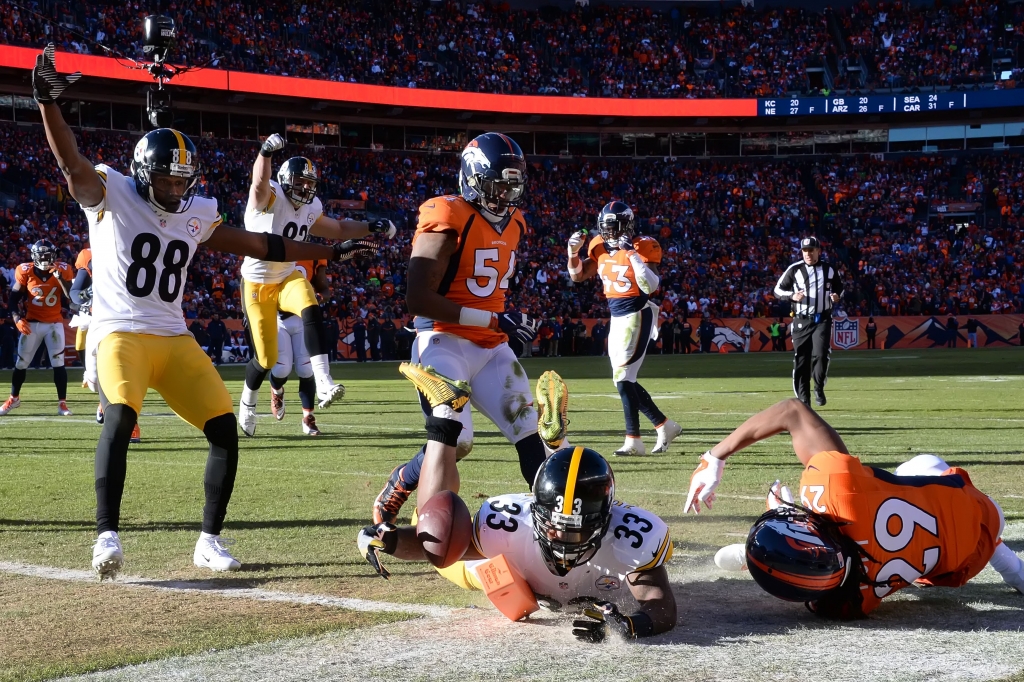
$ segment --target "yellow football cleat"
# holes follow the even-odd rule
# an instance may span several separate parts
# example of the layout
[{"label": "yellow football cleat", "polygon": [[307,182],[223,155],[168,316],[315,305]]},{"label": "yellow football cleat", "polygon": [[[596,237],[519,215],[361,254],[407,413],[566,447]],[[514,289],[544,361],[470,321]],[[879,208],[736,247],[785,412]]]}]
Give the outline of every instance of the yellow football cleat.
[{"label": "yellow football cleat", "polygon": [[550,370],[543,373],[539,378],[536,385],[536,397],[538,412],[538,432],[540,436],[551,448],[556,449],[560,446],[566,435],[568,423],[567,415],[568,399],[568,390],[566,384],[556,372]]},{"label": "yellow football cleat", "polygon": [[466,381],[449,379],[429,366],[402,362],[399,367],[400,373],[412,382],[416,387],[427,399],[432,408],[442,405],[446,405],[456,412],[460,412],[469,402],[471,390]]}]

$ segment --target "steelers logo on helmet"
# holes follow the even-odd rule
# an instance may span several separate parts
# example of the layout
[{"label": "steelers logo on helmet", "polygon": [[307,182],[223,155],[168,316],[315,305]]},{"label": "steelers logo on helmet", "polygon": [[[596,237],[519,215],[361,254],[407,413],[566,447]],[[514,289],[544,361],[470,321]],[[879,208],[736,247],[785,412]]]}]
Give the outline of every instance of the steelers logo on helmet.
[{"label": "steelers logo on helmet", "polygon": [[195,145],[188,137],[175,129],[161,128],[149,132],[139,140],[134,150],[131,170],[137,193],[159,211],[171,213],[180,213],[188,210],[196,193],[201,170]]},{"label": "steelers logo on helmet", "polygon": [[844,553],[840,539],[820,518],[790,507],[781,507],[763,514],[753,525],[746,541],[747,567],[755,581],[769,594],[788,601],[811,602],[818,600],[843,586],[849,576],[852,563]]},{"label": "steelers logo on helmet", "polygon": [[315,199],[319,180],[318,170],[311,160],[305,157],[292,157],[283,163],[278,172],[278,182],[287,197],[296,205],[308,205]]},{"label": "steelers logo on helmet", "polygon": [[632,209],[622,201],[611,201],[602,208],[597,218],[597,228],[606,244],[616,244],[624,237],[632,237],[635,232],[635,215]]},{"label": "steelers logo on helmet", "polygon": [[43,239],[37,241],[31,246],[30,251],[33,264],[40,270],[48,270],[56,264],[58,256],[57,250],[54,244],[48,240]]},{"label": "steelers logo on helmet", "polygon": [[524,195],[527,178],[525,156],[517,143],[503,133],[487,132],[470,141],[462,153],[459,177],[460,192],[467,201],[498,216],[505,215],[509,209],[518,205]]},{"label": "steelers logo on helmet", "polygon": [[543,558],[550,572],[562,577],[575,567],[585,564],[594,557],[609,526],[614,495],[614,478],[610,465],[601,455],[592,449],[581,447],[571,447],[557,450],[542,464],[536,475],[533,487],[535,499],[532,509],[534,532]]}]

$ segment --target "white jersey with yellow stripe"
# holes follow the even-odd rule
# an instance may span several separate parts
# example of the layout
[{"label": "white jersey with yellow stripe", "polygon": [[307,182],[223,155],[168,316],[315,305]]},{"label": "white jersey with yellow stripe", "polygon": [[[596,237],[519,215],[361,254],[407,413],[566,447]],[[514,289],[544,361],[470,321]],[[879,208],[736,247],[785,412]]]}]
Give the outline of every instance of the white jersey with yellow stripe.
[{"label": "white jersey with yellow stripe", "polygon": [[101,163],[95,167],[104,187],[104,199],[96,206],[84,209],[89,227],[89,239],[92,250],[93,301],[89,340],[97,340],[113,332],[130,332],[166,336],[185,335],[187,331],[182,310],[182,297],[190,263],[199,244],[209,238],[221,222],[216,199],[195,196],[185,212],[169,213],[156,208],[136,191],[135,180]]},{"label": "white jersey with yellow stripe", "polygon": [[[246,231],[279,235],[297,241],[306,241],[312,226],[323,213],[322,201],[317,197],[309,204],[301,204],[296,208],[277,181],[270,180],[271,195],[266,207],[256,207],[250,200],[245,213],[244,222]],[[265,284],[280,283],[295,270],[295,262],[271,262],[250,257],[245,257],[241,270],[242,277],[249,282]]]},{"label": "white jersey with yellow stripe", "polygon": [[[531,510],[535,499],[532,494],[515,493],[493,497],[484,502],[474,520],[474,544],[480,553],[490,559],[502,553],[508,562],[518,570],[536,594],[548,596],[564,604],[572,599],[584,597],[613,601],[628,600],[631,592],[624,578],[631,573],[653,569],[663,564],[671,557],[672,547],[667,524],[652,512],[617,501],[613,503],[611,521],[598,550],[590,561],[569,571],[566,576],[558,576],[548,569],[535,536]],[[481,562],[467,562],[471,571]]]}]

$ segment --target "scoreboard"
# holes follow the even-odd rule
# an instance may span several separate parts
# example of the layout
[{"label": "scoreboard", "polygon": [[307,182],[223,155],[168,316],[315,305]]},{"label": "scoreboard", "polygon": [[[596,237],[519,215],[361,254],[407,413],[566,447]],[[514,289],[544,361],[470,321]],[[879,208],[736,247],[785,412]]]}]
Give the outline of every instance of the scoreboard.
[{"label": "scoreboard", "polygon": [[1024,89],[1009,90],[953,91],[938,93],[930,92],[888,95],[837,95],[825,97],[763,98],[758,100],[758,116],[807,116],[852,114],[857,115],[917,113],[924,112],[943,112],[1024,105]]}]

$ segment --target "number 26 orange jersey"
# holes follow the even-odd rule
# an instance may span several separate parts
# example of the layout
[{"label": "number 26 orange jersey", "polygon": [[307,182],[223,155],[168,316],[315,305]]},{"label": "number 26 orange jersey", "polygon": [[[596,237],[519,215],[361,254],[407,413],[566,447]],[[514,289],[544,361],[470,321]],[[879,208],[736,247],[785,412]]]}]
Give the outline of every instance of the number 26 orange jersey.
[{"label": "number 26 orange jersey", "polygon": [[896,476],[883,470],[865,466],[855,457],[837,452],[820,452],[808,462],[800,480],[800,503],[809,508],[846,524],[840,528],[844,535],[858,543],[873,560],[863,560],[869,580],[891,584],[877,587],[861,585],[863,612],[867,613],[877,607],[883,597],[914,582],[951,587],[961,586],[983,569],[993,555],[1000,531],[1000,518],[994,502],[974,487],[964,469],[952,468],[940,476]]},{"label": "number 26 orange jersey", "polygon": [[[602,282],[604,291],[609,303],[609,309],[612,316],[621,316],[640,311],[647,303],[650,297],[640,289],[626,250],[620,249],[610,251],[599,234],[591,240],[588,248],[589,258],[598,263],[598,275]],[[634,236],[633,241],[634,249],[645,263],[658,266],[662,259],[662,250],[657,240],[646,236]]]},{"label": "number 26 orange jersey", "polygon": [[67,282],[73,281],[73,273],[71,267],[66,263],[58,261],[53,272],[44,280],[36,274],[33,263],[25,263],[18,266],[15,275],[16,282],[27,292],[28,298],[25,302],[26,320],[47,323],[57,323],[63,320],[61,312],[61,301],[62,289],[57,280],[62,279]]},{"label": "number 26 orange jersey", "polygon": [[[460,196],[448,195],[428,200],[420,206],[418,224],[414,240],[424,233],[452,232],[457,238],[457,248],[438,288],[438,293],[458,305],[498,313],[504,312],[509,282],[515,271],[517,246],[527,227],[521,213],[514,209],[510,218],[500,232],[485,219],[476,208]],[[484,348],[493,348],[509,338],[501,331],[482,327],[446,323],[417,317],[414,324],[417,330],[447,332],[464,338]]]}]

